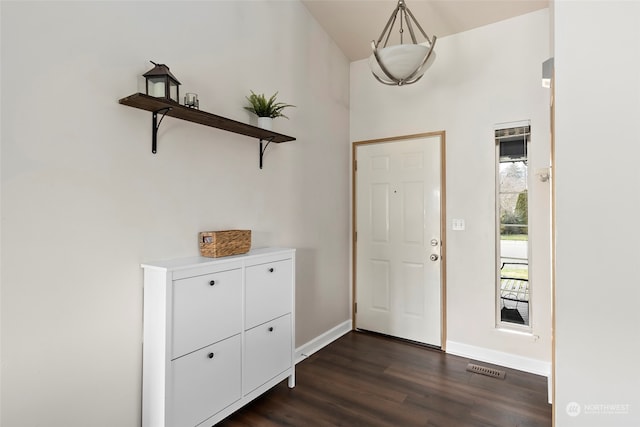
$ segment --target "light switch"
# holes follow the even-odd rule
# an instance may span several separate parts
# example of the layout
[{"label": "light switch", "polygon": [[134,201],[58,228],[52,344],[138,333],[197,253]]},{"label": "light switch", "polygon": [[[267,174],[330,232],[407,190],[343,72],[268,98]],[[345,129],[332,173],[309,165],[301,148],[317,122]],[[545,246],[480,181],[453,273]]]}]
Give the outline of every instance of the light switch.
[{"label": "light switch", "polygon": [[452,222],[452,230],[457,231],[464,231],[465,229],[465,220],[463,219],[453,219]]}]

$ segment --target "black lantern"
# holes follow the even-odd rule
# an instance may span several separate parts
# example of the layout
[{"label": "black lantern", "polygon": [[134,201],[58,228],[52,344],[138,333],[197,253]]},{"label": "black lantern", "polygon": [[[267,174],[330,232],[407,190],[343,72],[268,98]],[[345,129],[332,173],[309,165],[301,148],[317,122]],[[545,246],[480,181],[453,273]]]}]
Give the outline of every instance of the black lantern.
[{"label": "black lantern", "polygon": [[147,95],[174,101],[174,102],[179,103],[179,87],[180,83],[170,71],[169,67],[163,64],[157,64],[153,61],[149,61],[155,65],[155,67],[144,74],[146,81],[146,91]]}]

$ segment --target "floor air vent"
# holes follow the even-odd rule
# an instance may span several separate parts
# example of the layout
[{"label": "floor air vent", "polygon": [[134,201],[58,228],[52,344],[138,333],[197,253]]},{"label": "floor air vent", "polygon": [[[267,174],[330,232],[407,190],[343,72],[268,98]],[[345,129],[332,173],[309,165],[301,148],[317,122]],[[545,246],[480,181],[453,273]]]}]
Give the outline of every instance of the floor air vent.
[{"label": "floor air vent", "polygon": [[501,370],[496,369],[470,363],[467,366],[466,370],[475,373],[495,378],[504,379],[506,375],[506,372]]}]

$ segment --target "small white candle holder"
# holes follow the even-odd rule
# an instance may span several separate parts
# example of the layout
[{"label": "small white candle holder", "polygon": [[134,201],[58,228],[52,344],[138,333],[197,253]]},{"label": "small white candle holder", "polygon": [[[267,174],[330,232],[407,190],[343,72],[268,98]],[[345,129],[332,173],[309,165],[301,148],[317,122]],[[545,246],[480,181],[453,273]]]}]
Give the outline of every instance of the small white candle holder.
[{"label": "small white candle holder", "polygon": [[186,93],[184,100],[184,105],[190,108],[192,108],[199,109],[199,102],[197,94],[193,93]]}]

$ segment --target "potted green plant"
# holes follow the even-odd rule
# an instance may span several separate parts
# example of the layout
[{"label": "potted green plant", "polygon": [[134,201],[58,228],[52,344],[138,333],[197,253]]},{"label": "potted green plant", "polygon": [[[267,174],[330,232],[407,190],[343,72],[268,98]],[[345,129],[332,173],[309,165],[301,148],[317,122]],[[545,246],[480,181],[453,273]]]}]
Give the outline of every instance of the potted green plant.
[{"label": "potted green plant", "polygon": [[251,91],[251,95],[246,97],[250,104],[250,106],[245,106],[244,108],[257,116],[258,116],[258,126],[265,129],[271,130],[271,123],[273,118],[282,117],[289,119],[283,112],[284,109],[288,107],[295,107],[294,105],[283,103],[285,102],[276,102],[278,91],[268,99],[267,99],[264,94],[257,94]]}]

